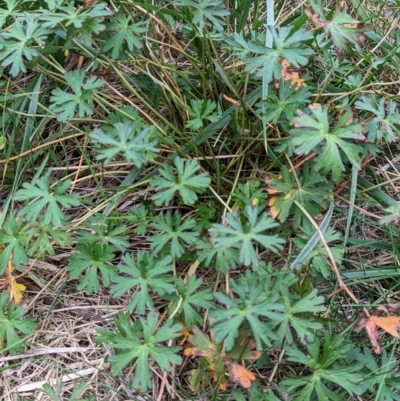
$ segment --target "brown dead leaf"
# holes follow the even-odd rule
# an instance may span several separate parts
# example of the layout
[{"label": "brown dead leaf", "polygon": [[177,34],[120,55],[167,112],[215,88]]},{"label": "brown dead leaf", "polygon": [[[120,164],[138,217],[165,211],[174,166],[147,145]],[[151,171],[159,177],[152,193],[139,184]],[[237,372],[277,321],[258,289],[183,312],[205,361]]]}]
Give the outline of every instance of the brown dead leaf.
[{"label": "brown dead leaf", "polygon": [[233,382],[237,382],[243,387],[247,389],[250,388],[250,387],[252,383],[256,378],[255,374],[236,362],[230,361],[228,364],[230,379]]}]

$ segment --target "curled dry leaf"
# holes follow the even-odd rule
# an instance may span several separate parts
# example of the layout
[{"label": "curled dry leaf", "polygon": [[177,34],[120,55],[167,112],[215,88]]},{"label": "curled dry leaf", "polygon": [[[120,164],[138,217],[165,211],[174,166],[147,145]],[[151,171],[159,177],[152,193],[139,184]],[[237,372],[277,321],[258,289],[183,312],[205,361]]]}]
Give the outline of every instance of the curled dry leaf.
[{"label": "curled dry leaf", "polygon": [[373,347],[376,354],[380,354],[381,350],[380,349],[379,340],[377,336],[377,328],[380,328],[389,334],[396,338],[400,338],[398,331],[400,328],[400,316],[378,316],[383,312],[385,313],[396,312],[400,309],[400,305],[381,305],[376,309],[371,316],[367,316],[364,314],[361,315],[357,324],[354,329],[354,331],[359,332],[365,328],[365,329]]}]

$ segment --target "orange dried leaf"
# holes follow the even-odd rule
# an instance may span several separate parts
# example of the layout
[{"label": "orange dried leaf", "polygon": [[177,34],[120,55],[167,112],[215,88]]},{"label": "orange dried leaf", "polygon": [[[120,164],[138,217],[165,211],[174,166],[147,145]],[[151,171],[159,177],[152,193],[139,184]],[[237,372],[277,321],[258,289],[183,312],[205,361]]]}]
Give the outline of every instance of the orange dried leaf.
[{"label": "orange dried leaf", "polygon": [[389,316],[385,317],[371,316],[369,319],[370,324],[374,326],[378,326],[379,327],[396,338],[400,338],[400,336],[397,330],[400,329],[400,316]]},{"label": "orange dried leaf", "polygon": [[12,264],[12,255],[10,255],[10,259],[9,259],[6,271],[6,276],[5,280],[7,284],[8,288],[9,296],[10,301],[14,300],[16,304],[19,304],[22,300],[23,296],[22,293],[26,290],[26,286],[20,283],[18,283],[13,275],[14,268]]},{"label": "orange dried leaf", "polygon": [[180,322],[181,323],[183,327],[180,332],[181,332],[182,337],[183,337],[180,343],[182,345],[186,343],[190,335],[190,333],[188,329]]},{"label": "orange dried leaf", "polygon": [[279,213],[278,209],[277,209],[275,204],[277,199],[277,197],[273,197],[268,200],[268,206],[270,207],[269,212],[272,218],[275,219],[278,217]]},{"label": "orange dried leaf", "polygon": [[305,81],[305,80],[301,78],[299,72],[290,69],[291,64],[285,59],[284,58],[281,62],[282,68],[281,74],[282,78],[284,81],[289,81],[293,86],[293,84],[297,85],[297,88],[306,86]]},{"label": "orange dried leaf", "polygon": [[[400,316],[384,316],[382,317],[375,314],[367,317],[363,316],[360,318],[354,330],[359,333],[364,327],[373,347],[376,354],[380,354],[380,348],[379,341],[377,335],[377,326],[389,334],[396,338],[400,338],[398,331],[400,328]],[[377,309],[373,313],[378,313],[381,311]]]},{"label": "orange dried leaf", "polygon": [[236,362],[232,362],[229,364],[229,368],[230,380],[233,382],[237,382],[243,387],[247,389],[250,388],[250,387],[252,383],[256,378],[255,374]]},{"label": "orange dried leaf", "polygon": [[227,383],[225,382],[221,382],[219,385],[219,389],[222,391],[226,391],[227,389]]},{"label": "orange dried leaf", "polygon": [[21,302],[23,297],[22,292],[26,290],[26,286],[20,283],[19,283],[14,279],[11,284],[10,293],[10,300],[13,300],[14,298],[15,303],[18,304]]}]

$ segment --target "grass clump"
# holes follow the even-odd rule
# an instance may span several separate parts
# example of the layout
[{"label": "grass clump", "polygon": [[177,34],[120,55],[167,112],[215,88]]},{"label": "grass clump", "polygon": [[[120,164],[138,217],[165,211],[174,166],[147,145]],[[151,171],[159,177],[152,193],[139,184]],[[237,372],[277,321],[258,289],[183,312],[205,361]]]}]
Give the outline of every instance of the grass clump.
[{"label": "grass clump", "polygon": [[[5,395],[11,399],[88,400],[133,399],[281,400],[398,400],[396,341],[399,320],[395,297],[398,290],[397,253],[398,222],[397,157],[400,119],[397,105],[398,37],[392,33],[398,19],[391,4],[346,3],[249,1],[180,0],[173,2],[80,1],[50,0],[29,1],[6,0],[0,14],[0,58],[2,119],[1,154],[2,194],[0,271],[4,292],[0,299],[0,341]],[[377,340],[377,326],[390,334]]]}]

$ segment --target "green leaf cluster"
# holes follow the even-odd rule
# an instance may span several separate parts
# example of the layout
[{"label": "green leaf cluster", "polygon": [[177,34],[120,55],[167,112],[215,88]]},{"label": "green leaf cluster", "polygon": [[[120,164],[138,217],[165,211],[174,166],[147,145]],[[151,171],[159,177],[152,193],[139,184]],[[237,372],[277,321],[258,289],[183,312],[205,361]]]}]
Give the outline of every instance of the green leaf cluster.
[{"label": "green leaf cluster", "polygon": [[27,308],[23,306],[17,306],[13,300],[7,306],[9,297],[7,293],[0,294],[0,349],[6,349],[11,354],[15,354],[22,351],[23,352],[26,345],[26,337],[21,337],[21,335],[29,336],[33,334],[38,325],[37,325],[35,317],[23,318],[28,312]]},{"label": "green leaf cluster", "polygon": [[93,114],[93,97],[104,84],[102,81],[94,77],[89,77],[87,80],[85,71],[71,71],[65,73],[64,77],[70,91],[65,91],[60,88],[57,88],[52,92],[50,108],[57,116],[57,121],[65,122],[74,118],[76,111],[78,111],[78,116],[81,118]]},{"label": "green leaf cluster", "polygon": [[280,251],[285,241],[276,234],[271,234],[271,230],[277,226],[276,222],[264,213],[259,213],[258,207],[246,206],[243,214],[237,213],[228,213],[224,219],[224,224],[214,224],[209,231],[215,248],[221,250],[234,248],[239,250],[239,261],[247,266],[253,265],[257,268],[259,260],[255,246],[257,244],[274,252]]},{"label": "green leaf cluster", "polygon": [[149,364],[149,357],[164,371],[170,371],[172,364],[181,364],[182,358],[178,353],[182,347],[178,346],[163,346],[165,342],[179,337],[182,326],[178,324],[174,324],[171,320],[167,320],[162,326],[157,327],[159,314],[151,311],[146,318],[141,318],[132,324],[128,314],[120,313],[114,321],[120,330],[117,334],[104,329],[97,330],[99,334],[96,338],[96,342],[109,344],[117,351],[116,355],[111,357],[110,360],[113,364],[114,373],[118,373],[127,365],[134,363],[135,367],[135,374],[132,386],[144,392],[151,387],[151,380]]},{"label": "green leaf cluster", "polygon": [[296,154],[301,155],[307,155],[314,151],[318,154],[314,169],[324,176],[331,172],[333,181],[335,182],[339,181],[345,168],[344,159],[357,167],[360,166],[362,151],[362,147],[351,141],[357,140],[364,141],[365,137],[362,132],[361,124],[350,121],[351,111],[343,113],[335,125],[331,127],[329,122],[328,109],[319,104],[314,104],[309,107],[311,115],[301,112],[293,121],[294,128],[290,132],[292,138],[291,143]]}]

